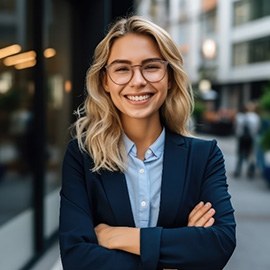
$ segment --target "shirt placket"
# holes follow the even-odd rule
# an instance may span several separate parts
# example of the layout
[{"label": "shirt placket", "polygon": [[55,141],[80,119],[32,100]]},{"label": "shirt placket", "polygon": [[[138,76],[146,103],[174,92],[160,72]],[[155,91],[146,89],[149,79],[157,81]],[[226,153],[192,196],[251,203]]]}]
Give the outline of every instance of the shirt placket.
[{"label": "shirt placket", "polygon": [[138,206],[139,212],[138,210],[139,216],[139,222],[140,227],[148,227],[149,225],[150,206],[149,189],[149,182],[148,175],[144,161],[138,160],[138,174],[139,194]]}]

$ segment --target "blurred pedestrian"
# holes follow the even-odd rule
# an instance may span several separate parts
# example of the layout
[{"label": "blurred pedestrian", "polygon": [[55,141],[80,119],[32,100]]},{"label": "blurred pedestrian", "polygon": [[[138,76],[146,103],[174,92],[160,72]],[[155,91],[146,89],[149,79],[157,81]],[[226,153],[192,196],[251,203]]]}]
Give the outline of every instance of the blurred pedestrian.
[{"label": "blurred pedestrian", "polygon": [[237,160],[236,167],[234,173],[234,177],[238,177],[241,176],[243,166],[246,165],[246,173],[247,177],[251,179],[254,177],[256,170],[256,149],[257,137],[259,133],[260,125],[260,117],[256,111],[256,104],[252,102],[249,102],[242,107],[239,111],[236,116],[235,123],[235,131],[237,142]]},{"label": "blurred pedestrian", "polygon": [[152,270],[168,268],[187,269],[223,269],[235,248],[235,222],[227,186],[223,156],[215,140],[208,141],[188,136],[187,125],[193,104],[193,99],[183,67],[183,60],[175,44],[167,32],[152,22],[137,16],[121,19],[114,24],[106,36],[96,48],[93,63],[87,74],[87,86],[88,94],[76,124],[76,138],[69,143],[63,163],[63,177],[61,193],[60,224],[60,242],[61,256],[64,269],[96,269],[100,270],[139,269]]}]

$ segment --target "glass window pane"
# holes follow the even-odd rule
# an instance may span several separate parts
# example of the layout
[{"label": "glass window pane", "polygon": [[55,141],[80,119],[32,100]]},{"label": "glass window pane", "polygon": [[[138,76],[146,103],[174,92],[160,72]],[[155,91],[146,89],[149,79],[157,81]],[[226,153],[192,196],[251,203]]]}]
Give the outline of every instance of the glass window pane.
[{"label": "glass window pane", "polygon": [[268,0],[240,0],[234,3],[234,25],[240,25],[248,22],[254,20],[262,18],[270,15],[270,1]]},{"label": "glass window pane", "polygon": [[270,36],[262,38],[251,40],[247,42],[245,42],[239,43],[234,45],[233,50],[233,65],[236,66],[243,65],[251,63],[258,63],[263,62],[270,61]]},{"label": "glass window pane", "polygon": [[48,237],[58,228],[58,209],[59,191],[61,179],[61,167],[64,153],[69,136],[69,128],[71,116],[70,103],[72,86],[70,70],[70,48],[71,41],[70,34],[70,10],[67,1],[63,0],[53,1],[50,0],[46,2],[46,34],[47,38],[44,51],[45,57],[45,63],[47,83],[47,136],[47,160],[45,180],[45,215],[44,219],[45,225],[45,236]]},{"label": "glass window pane", "polygon": [[[33,149],[33,135],[32,124],[33,114],[32,110],[33,104],[33,85],[32,72],[31,68],[25,69],[17,69],[20,67],[14,64],[16,60],[8,61],[10,55],[15,55],[21,52],[25,52],[31,50],[30,46],[21,39],[22,35],[26,37],[25,39],[32,40],[25,28],[18,27],[21,23],[25,25],[26,17],[20,16],[27,13],[25,7],[21,9],[15,8],[15,1],[1,1],[0,8],[0,45],[0,226],[24,210],[31,206],[32,194],[32,180],[33,176],[32,171],[33,162],[33,157],[32,153]],[[8,10],[10,13],[10,17],[1,16]]]},{"label": "glass window pane", "polygon": [[13,13],[15,11],[16,5],[16,0],[1,0],[0,3],[0,11],[3,13]]}]

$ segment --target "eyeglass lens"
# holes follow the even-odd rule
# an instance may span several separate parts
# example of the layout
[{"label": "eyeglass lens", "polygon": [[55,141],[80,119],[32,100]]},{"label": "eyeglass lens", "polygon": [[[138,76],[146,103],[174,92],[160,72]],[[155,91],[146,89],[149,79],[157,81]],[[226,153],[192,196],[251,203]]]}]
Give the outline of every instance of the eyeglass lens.
[{"label": "eyeglass lens", "polygon": [[150,82],[157,82],[161,80],[162,80],[165,75],[166,72],[167,62],[162,60],[151,60],[153,61],[146,62],[141,65],[136,65],[132,66],[131,64],[127,63],[114,63],[106,67],[109,75],[112,81],[119,85],[128,83],[131,79],[133,75],[135,67],[139,67],[142,74],[145,79]]}]

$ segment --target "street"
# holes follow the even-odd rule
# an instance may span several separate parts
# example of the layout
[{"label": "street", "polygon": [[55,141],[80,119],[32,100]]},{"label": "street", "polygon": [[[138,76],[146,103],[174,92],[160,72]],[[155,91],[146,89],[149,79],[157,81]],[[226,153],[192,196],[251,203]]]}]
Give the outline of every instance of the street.
[{"label": "street", "polygon": [[231,176],[236,162],[235,149],[235,141],[233,137],[219,137],[217,139],[218,143],[224,154],[229,187],[229,191],[232,196],[232,202],[235,209],[235,214],[237,225],[237,246],[233,255],[224,270],[270,270],[270,259],[269,255],[270,247],[270,190],[267,186],[265,180],[258,176],[253,180],[243,177],[235,179]]}]

